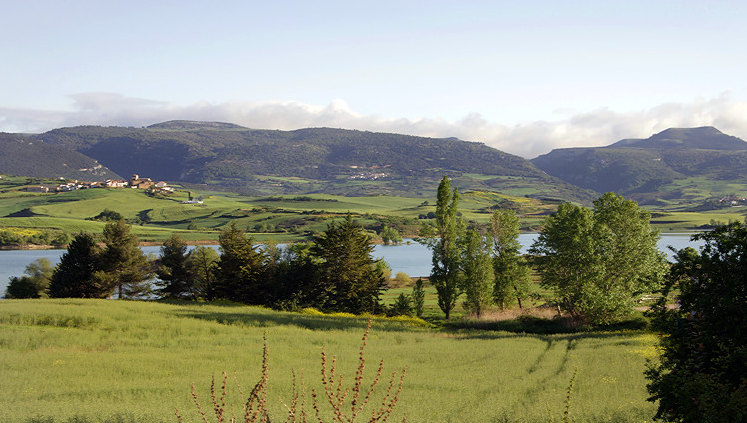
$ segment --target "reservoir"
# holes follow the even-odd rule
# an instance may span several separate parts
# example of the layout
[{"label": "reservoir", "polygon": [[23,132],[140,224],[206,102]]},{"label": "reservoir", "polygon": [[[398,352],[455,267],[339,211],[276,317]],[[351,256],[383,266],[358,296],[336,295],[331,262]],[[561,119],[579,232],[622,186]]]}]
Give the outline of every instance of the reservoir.
[{"label": "reservoir", "polygon": [[[384,259],[392,269],[392,277],[399,272],[403,272],[411,276],[429,276],[431,268],[431,253],[428,248],[411,240],[399,245],[376,245],[374,251],[374,257]],[[10,277],[22,275],[26,265],[39,258],[47,258],[54,264],[58,263],[61,257],[67,250],[0,250],[0,297],[4,296],[6,287]],[[676,249],[680,249],[690,246],[696,248],[703,244],[690,241],[691,234],[662,234],[658,244],[660,250],[666,253],[671,261],[672,254],[668,247],[671,246]],[[535,233],[526,233],[519,236],[519,240],[522,246],[522,252],[526,252],[539,235]],[[152,254],[157,256],[160,252],[160,247],[156,246],[141,247],[146,254]],[[218,249],[217,245],[212,247]]]}]

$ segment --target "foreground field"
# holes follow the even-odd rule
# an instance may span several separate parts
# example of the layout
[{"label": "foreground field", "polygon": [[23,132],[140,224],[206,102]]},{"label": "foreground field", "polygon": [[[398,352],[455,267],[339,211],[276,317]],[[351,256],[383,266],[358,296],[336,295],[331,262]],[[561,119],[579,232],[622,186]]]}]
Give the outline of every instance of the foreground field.
[{"label": "foreground field", "polygon": [[[338,356],[337,368],[352,383],[365,320],[346,316],[284,313],[244,306],[175,304],[97,300],[5,300],[0,305],[0,390],[3,400],[2,422],[92,422],[107,421],[174,422],[177,407],[185,422],[200,421],[190,396],[190,383],[194,382],[203,407],[210,412],[209,386],[213,375],[219,387],[223,371],[229,372],[229,400],[238,416],[243,402],[236,389],[233,372],[246,394],[260,377],[263,337],[266,333],[270,354],[269,404],[275,420],[283,420],[292,397],[292,373],[304,378],[310,411],[310,389],[321,390],[320,355],[323,346],[328,354]],[[404,389],[391,421],[400,421],[405,415],[408,422],[475,422],[560,420],[564,410],[569,382],[577,370],[570,408],[571,416],[577,421],[645,421],[653,415],[654,405],[646,402],[644,371],[646,358],[655,356],[655,335],[640,332],[594,333],[545,336],[490,332],[440,332],[408,322],[375,320],[366,349],[367,377],[374,377],[379,359],[385,359],[384,379],[393,371],[408,367]]]}]

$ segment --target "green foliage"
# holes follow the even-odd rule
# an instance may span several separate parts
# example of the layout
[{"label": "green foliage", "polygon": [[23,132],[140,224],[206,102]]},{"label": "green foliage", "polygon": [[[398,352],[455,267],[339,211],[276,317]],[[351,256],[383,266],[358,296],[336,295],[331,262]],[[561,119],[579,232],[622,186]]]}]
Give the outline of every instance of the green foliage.
[{"label": "green foliage", "polygon": [[452,194],[450,179],[444,175],[438,188],[435,223],[423,224],[418,241],[428,246],[432,253],[432,269],[430,279],[438,294],[438,304],[448,320],[460,294],[461,280],[460,262],[461,258],[459,239],[464,231],[464,225],[457,215],[458,211],[459,195],[457,187]]},{"label": "green foliage", "polygon": [[215,291],[216,280],[215,275],[215,268],[219,258],[218,252],[213,248],[202,246],[197,246],[187,255],[186,262],[186,266],[191,279],[191,288],[192,298],[197,298],[209,300],[213,299],[213,294]]},{"label": "green foliage", "polygon": [[424,283],[422,279],[418,278],[413,288],[411,297],[413,302],[413,306],[415,314],[418,318],[422,317],[425,305],[425,294]]},{"label": "green foliage", "polygon": [[385,226],[380,235],[384,245],[395,244],[395,245],[401,243],[403,239],[399,232],[394,228],[387,226]]},{"label": "green foliage", "polygon": [[139,247],[138,237],[131,232],[131,227],[122,220],[110,221],[105,225],[102,236],[105,246],[100,256],[100,263],[101,277],[107,280],[106,284],[116,287],[118,298],[134,298],[149,294],[150,288],[148,281],[151,275],[150,265],[145,255]]},{"label": "green foliage", "polygon": [[14,298],[15,299],[48,297],[47,291],[54,268],[51,263],[47,258],[39,258],[28,264],[25,268],[23,276],[17,277],[11,277],[10,282],[6,289],[5,298]]},{"label": "green foliage", "polygon": [[349,213],[343,221],[329,224],[327,230],[316,239],[311,249],[311,254],[319,261],[318,270],[318,284],[321,289],[317,302],[322,309],[357,313],[366,312],[376,312],[379,307],[379,297],[386,281],[376,261],[372,258],[373,248],[370,237]]},{"label": "green foliage", "polygon": [[263,277],[264,266],[266,258],[263,253],[254,244],[253,238],[245,236],[244,232],[236,227],[235,221],[222,231],[219,238],[220,244],[220,258],[216,264],[215,273],[216,278],[214,289],[211,297],[243,302],[249,304],[265,304],[267,300],[266,282]]},{"label": "green foliage", "polygon": [[93,217],[93,220],[107,221],[113,221],[122,220],[125,218],[121,214],[115,211],[109,209],[105,209],[100,213]]},{"label": "green foliage", "polygon": [[387,311],[387,316],[413,316],[413,301],[411,296],[401,292],[395,301]]},{"label": "green foliage", "polygon": [[593,210],[570,204],[562,204],[554,215],[548,217],[538,238],[530,251],[538,256],[537,262],[544,286],[553,289],[563,308],[574,315],[583,317],[595,324],[608,324],[618,321],[631,311],[636,301],[645,294],[657,289],[666,270],[666,263],[662,253],[657,250],[658,233],[650,228],[650,214],[634,202],[608,192],[595,201]]},{"label": "green foliage", "polygon": [[[655,322],[666,336],[661,338],[662,355],[659,362],[651,366],[646,374],[649,382],[650,401],[659,401],[656,417],[670,421],[697,422],[747,421],[747,227],[736,222],[692,237],[705,243],[699,253],[691,248],[679,250],[662,292],[663,296],[654,308]],[[679,290],[679,308],[671,309],[666,306],[668,295]]]},{"label": "green foliage", "polygon": [[160,256],[160,265],[156,271],[156,274],[159,280],[156,284],[160,286],[158,292],[161,296],[169,298],[186,298],[197,299],[197,293],[195,287],[195,273],[191,272],[188,263],[190,254],[187,253],[187,246],[185,241],[177,235],[173,235],[165,241],[161,247]]},{"label": "green foliage", "polygon": [[520,223],[515,211],[511,209],[502,209],[494,212],[491,218],[491,231],[493,254],[493,268],[495,276],[495,283],[493,289],[493,302],[502,309],[509,307],[515,298],[520,308],[522,308],[522,301],[528,297],[531,289],[531,278],[530,269],[524,257],[520,253],[520,245],[518,241]]},{"label": "green foliage", "polygon": [[486,240],[478,231],[473,224],[466,234],[464,241],[464,248],[462,253],[461,264],[463,273],[462,284],[462,289],[465,295],[464,308],[470,313],[474,313],[478,319],[481,317],[482,313],[492,302],[491,294],[493,290],[494,280],[494,274],[490,254]]},{"label": "green foliage", "polygon": [[68,246],[67,252],[62,255],[60,262],[52,273],[49,289],[49,296],[55,298],[104,298],[110,295],[114,286],[111,279],[103,277],[100,268],[100,257],[102,253],[92,234],[82,233],[75,236]]}]

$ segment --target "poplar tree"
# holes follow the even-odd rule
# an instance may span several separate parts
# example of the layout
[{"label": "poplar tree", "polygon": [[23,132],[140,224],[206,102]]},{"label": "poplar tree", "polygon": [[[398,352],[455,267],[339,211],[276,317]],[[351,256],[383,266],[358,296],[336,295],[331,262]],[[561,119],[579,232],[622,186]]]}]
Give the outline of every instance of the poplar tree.
[{"label": "poplar tree", "polygon": [[439,308],[444,312],[446,320],[450,318],[451,312],[455,305],[460,294],[461,279],[460,264],[461,257],[459,239],[464,231],[464,226],[458,216],[458,208],[459,196],[457,187],[452,192],[449,178],[444,176],[438,187],[435,217],[435,224],[426,224],[421,228],[419,241],[427,246],[432,252],[432,269],[430,279],[436,289]]},{"label": "poplar tree", "polygon": [[475,314],[478,319],[481,317],[482,313],[491,303],[491,296],[493,289],[494,276],[492,262],[486,241],[474,224],[467,232],[465,239],[462,261],[463,277],[463,288],[465,295],[464,307],[467,311]]},{"label": "poplar tree", "polygon": [[491,218],[491,229],[493,256],[493,265],[495,277],[495,283],[493,289],[493,300],[502,310],[511,305],[515,298],[520,308],[522,308],[522,301],[529,296],[531,280],[530,270],[520,250],[521,246],[518,240],[520,225],[519,219],[514,210],[510,209],[495,210]]}]

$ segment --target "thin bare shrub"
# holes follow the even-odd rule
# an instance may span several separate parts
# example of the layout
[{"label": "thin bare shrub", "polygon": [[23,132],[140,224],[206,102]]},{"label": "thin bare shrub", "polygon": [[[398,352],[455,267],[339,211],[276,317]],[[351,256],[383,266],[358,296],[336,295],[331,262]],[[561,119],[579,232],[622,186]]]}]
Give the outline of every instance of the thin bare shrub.
[{"label": "thin bare shrub", "polygon": [[[403,386],[406,370],[392,372],[387,385],[380,387],[384,369],[384,359],[380,361],[376,374],[370,382],[366,382],[365,371],[366,364],[365,351],[371,323],[369,319],[358,355],[358,365],[352,386],[346,388],[344,376],[336,371],[337,357],[328,358],[323,347],[321,355],[322,390],[311,389],[313,415],[318,423],[324,423],[325,414],[320,404],[327,403],[330,408],[332,422],[340,423],[367,422],[387,422],[399,400]],[[235,423],[241,421],[248,423],[270,423],[267,398],[267,384],[269,376],[269,353],[265,336],[264,342],[262,372],[260,379],[249,394],[243,407],[243,419],[238,419],[233,414],[233,404],[226,404],[228,377],[223,371],[223,381],[220,388],[216,388],[215,378],[211,381],[210,396],[215,422],[220,423]],[[294,372],[292,386],[292,396],[289,404],[283,404],[288,411],[286,423],[308,423],[311,415],[306,409],[306,386],[302,375],[299,384]],[[210,423],[211,415],[202,408],[193,383],[191,393],[199,415],[204,423]],[[364,413],[365,408],[374,400],[374,393],[381,390],[383,398],[368,412]],[[240,384],[236,381],[240,395],[244,397]],[[182,417],[176,409],[177,420],[182,423]]]}]

